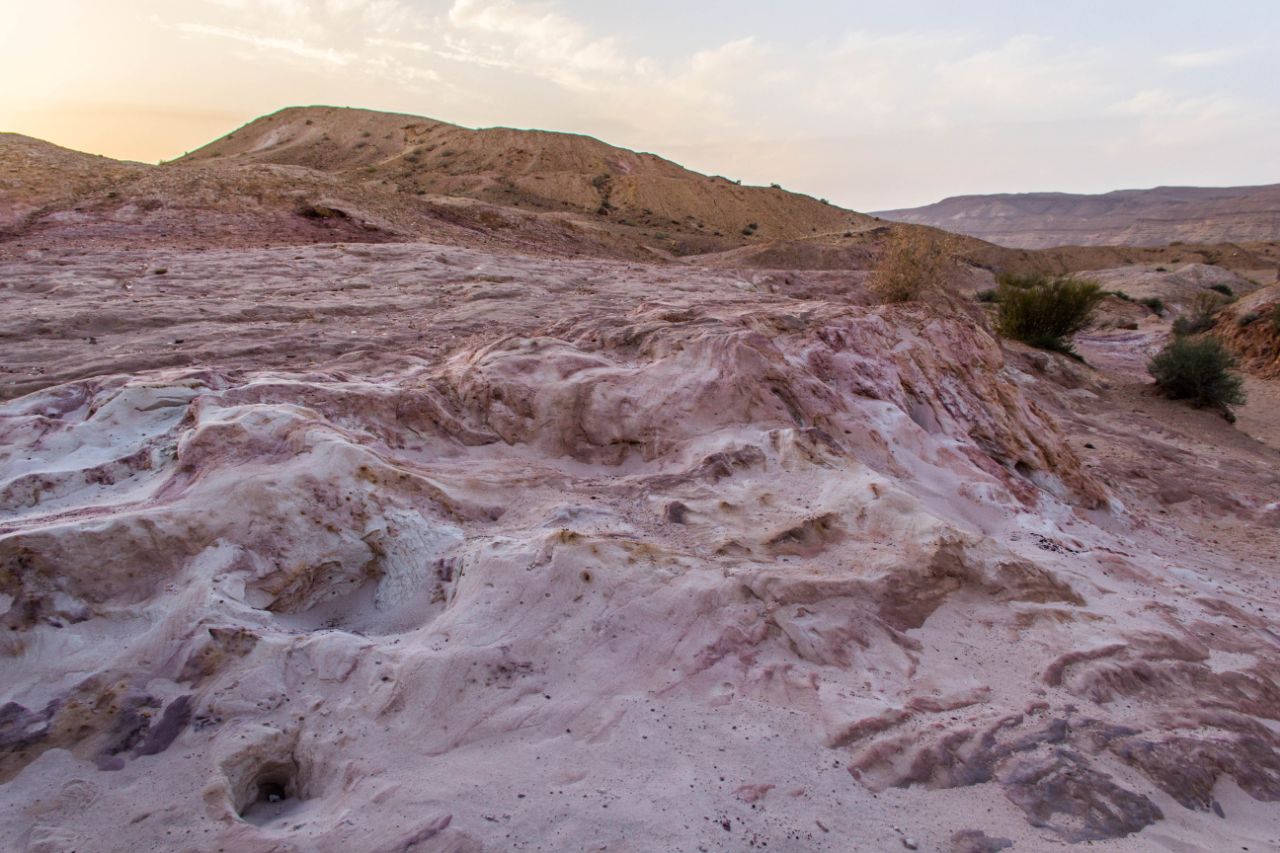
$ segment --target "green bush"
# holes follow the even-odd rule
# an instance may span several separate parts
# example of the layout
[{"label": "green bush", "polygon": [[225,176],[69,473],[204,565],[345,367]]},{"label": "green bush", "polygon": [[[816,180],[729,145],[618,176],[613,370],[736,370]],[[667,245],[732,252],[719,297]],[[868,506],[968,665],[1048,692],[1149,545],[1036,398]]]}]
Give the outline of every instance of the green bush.
[{"label": "green bush", "polygon": [[1260,312],[1256,311],[1249,311],[1237,318],[1237,325],[1241,327],[1245,327],[1259,320],[1262,316]]},{"label": "green bush", "polygon": [[1229,298],[1234,297],[1234,292],[1232,288],[1224,284],[1212,284],[1208,289],[1221,294]]},{"label": "green bush", "polygon": [[976,300],[983,303],[994,303],[998,301],[998,291],[992,287],[978,292],[974,295]]},{"label": "green bush", "polygon": [[1212,338],[1196,339],[1176,337],[1149,362],[1148,369],[1162,393],[1172,399],[1187,400],[1197,407],[1215,407],[1229,413],[1229,406],[1244,404],[1245,399],[1241,379],[1230,371],[1235,365],[1234,359],[1217,340]]},{"label": "green bush", "polygon": [[1056,351],[1078,358],[1068,339],[1087,325],[1096,306],[1105,296],[1098,284],[1066,276],[1050,279],[1043,276],[1005,276],[1000,278],[998,331],[1003,335],[1036,347]]},{"label": "green bush", "polygon": [[1134,300],[1130,295],[1123,291],[1114,290],[1109,292],[1109,294],[1126,302],[1133,302]]},{"label": "green bush", "polygon": [[1162,317],[1166,310],[1165,304],[1159,297],[1150,297],[1139,300],[1140,304],[1144,305],[1158,315]]}]

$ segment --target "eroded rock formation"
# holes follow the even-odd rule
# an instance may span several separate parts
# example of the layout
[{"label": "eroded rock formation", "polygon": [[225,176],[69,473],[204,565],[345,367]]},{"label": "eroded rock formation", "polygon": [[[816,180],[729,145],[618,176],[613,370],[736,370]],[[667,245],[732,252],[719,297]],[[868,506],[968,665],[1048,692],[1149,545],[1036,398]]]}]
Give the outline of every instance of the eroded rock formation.
[{"label": "eroded rock formation", "polygon": [[[1086,370],[1000,346],[977,313],[955,305],[869,307],[853,275],[753,275],[583,261],[538,261],[422,245],[288,250],[318,278],[371,283],[332,297],[353,309],[305,338],[276,340],[292,358],[271,371],[244,362],[253,322],[216,292],[201,299],[214,321],[189,333],[203,350],[197,368],[121,351],[128,367],[70,380],[77,365],[50,353],[51,383],[0,407],[0,575],[4,700],[0,713],[0,805],[20,849],[330,850],[665,849],[891,849],[908,836],[923,849],[1036,849],[1044,842],[1101,841],[1143,850],[1172,821],[1182,839],[1212,838],[1224,828],[1264,849],[1280,788],[1280,641],[1274,631],[1276,514],[1260,497],[1280,485],[1256,465],[1207,463],[1203,476],[1126,417]],[[172,253],[169,273],[255,297],[260,320],[292,281],[269,272],[278,253]],[[1208,532],[1177,526],[1202,508],[1251,532],[1247,560],[1219,549]],[[69,273],[96,264],[85,299],[118,293],[126,256],[68,257]],[[1158,459],[1187,494],[1170,505],[1130,470]],[[308,310],[322,318],[331,306],[319,289]],[[45,261],[9,270],[19,284]],[[1098,432],[1080,432],[1094,406]]]}]

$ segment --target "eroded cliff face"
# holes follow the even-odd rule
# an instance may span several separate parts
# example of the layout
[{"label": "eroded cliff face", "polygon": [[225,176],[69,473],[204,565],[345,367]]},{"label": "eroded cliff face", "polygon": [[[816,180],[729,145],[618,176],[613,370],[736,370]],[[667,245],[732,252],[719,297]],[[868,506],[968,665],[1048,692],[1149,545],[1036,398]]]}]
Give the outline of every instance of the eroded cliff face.
[{"label": "eroded cliff face", "polygon": [[[1246,844],[1280,838],[1273,802],[1280,798],[1280,641],[1273,629],[1276,508],[1243,499],[1216,509],[1257,529],[1258,561],[1233,560],[1206,538],[1169,545],[1160,501],[1116,476],[1157,445],[1130,442],[1131,460],[1086,463],[1066,411],[1105,403],[1099,380],[1036,355],[1010,359],[977,318],[953,306],[867,307],[851,278],[816,274],[773,277],[589,262],[546,262],[423,246],[361,248],[378,310],[347,314],[345,369],[254,370],[241,362],[244,332],[209,333],[201,370],[171,366],[54,384],[0,406],[0,603],[3,607],[0,802],[20,849],[183,850],[825,849],[981,849],[1094,840],[1113,850],[1234,835]],[[255,292],[268,308],[272,289],[255,273],[226,266],[220,287]],[[409,323],[417,343],[382,349],[370,342]],[[218,261],[194,253],[169,258],[177,277]],[[307,248],[303,260],[331,273],[351,259]],[[1213,496],[1206,477],[1181,502]]]},{"label": "eroded cliff face", "polygon": [[1214,332],[1238,358],[1241,364],[1248,372],[1265,379],[1280,379],[1280,283],[1257,290],[1227,308],[1220,316]]}]

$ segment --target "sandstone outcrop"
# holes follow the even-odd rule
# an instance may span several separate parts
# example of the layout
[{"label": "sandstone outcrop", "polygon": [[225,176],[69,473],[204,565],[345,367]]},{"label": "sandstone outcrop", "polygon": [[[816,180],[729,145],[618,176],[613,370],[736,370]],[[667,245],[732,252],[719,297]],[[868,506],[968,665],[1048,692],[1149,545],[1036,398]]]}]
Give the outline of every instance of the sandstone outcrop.
[{"label": "sandstone outcrop", "polygon": [[[1179,425],[1138,426],[1090,369],[1002,345],[962,303],[871,306],[855,276],[813,272],[766,273],[512,256],[424,243],[215,252],[115,253],[67,254],[6,263],[17,311],[4,321],[10,354],[25,323],[45,324],[0,409],[0,670],[0,806],[20,849],[338,850],[655,849],[895,849],[999,850],[1090,840],[1137,851],[1171,827],[1188,843],[1227,836],[1265,848],[1280,795],[1280,645],[1274,630],[1277,481],[1262,463],[1276,451],[1248,444],[1202,464],[1168,449]],[[1188,496],[1165,506],[1137,467],[1183,483]],[[1213,542],[1243,529],[1252,538],[1242,555]]]}]

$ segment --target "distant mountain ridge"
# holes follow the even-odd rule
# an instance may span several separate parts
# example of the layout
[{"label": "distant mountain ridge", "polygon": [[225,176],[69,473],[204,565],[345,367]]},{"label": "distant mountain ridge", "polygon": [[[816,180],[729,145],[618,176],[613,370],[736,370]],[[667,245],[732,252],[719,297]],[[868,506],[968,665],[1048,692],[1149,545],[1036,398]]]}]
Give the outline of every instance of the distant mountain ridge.
[{"label": "distant mountain ridge", "polygon": [[1280,240],[1280,184],[1243,187],[1160,187],[1142,190],[1120,190],[1095,195],[1048,192],[956,196],[922,207],[877,212],[883,219],[932,226],[1014,248],[1035,249],[1066,245],[1110,245],[1125,246],[1164,245],[1172,242],[1209,243]]}]

